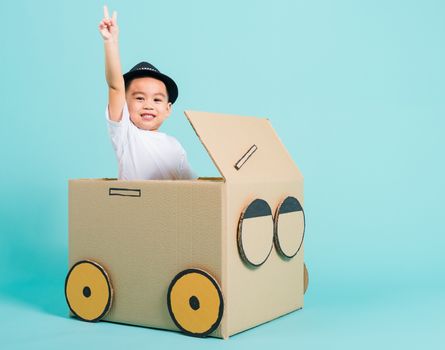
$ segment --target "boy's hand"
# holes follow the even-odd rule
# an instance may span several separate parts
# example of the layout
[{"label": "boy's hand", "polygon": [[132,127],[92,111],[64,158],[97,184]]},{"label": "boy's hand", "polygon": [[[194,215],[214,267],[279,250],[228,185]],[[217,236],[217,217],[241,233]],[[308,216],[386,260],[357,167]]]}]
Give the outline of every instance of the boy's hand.
[{"label": "boy's hand", "polygon": [[99,30],[102,37],[104,41],[116,41],[118,40],[119,28],[117,24],[117,13],[118,12],[114,11],[111,19],[110,20],[108,9],[106,5],[104,7],[104,17],[100,23],[99,26]]},{"label": "boy's hand", "polygon": [[121,69],[119,54],[119,46],[118,39],[119,29],[117,23],[117,13],[115,10],[111,19],[110,19],[107,6],[104,6],[104,17],[99,25],[99,31],[104,41],[105,61],[105,73],[108,86],[108,108],[110,120],[118,122],[121,120],[123,108],[125,104],[125,84]]}]

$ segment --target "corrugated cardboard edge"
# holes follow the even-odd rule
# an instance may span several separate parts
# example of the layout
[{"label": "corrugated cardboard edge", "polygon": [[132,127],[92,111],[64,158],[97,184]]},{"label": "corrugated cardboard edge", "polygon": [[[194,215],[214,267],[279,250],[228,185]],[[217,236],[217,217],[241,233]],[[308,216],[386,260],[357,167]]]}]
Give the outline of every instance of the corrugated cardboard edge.
[{"label": "corrugated cardboard edge", "polygon": [[224,340],[226,340],[229,338],[228,315],[227,316],[228,308],[228,301],[229,301],[227,297],[228,293],[228,280],[227,276],[228,270],[227,260],[228,254],[228,249],[227,247],[228,243],[227,226],[228,228],[227,222],[228,218],[227,213],[227,186],[225,183],[222,187],[223,192],[221,196],[222,203],[221,207],[223,211],[221,218],[221,231],[222,235],[221,240],[221,247],[222,251],[221,254],[222,258],[221,275],[221,285],[225,307],[224,314],[221,324],[221,335]]}]

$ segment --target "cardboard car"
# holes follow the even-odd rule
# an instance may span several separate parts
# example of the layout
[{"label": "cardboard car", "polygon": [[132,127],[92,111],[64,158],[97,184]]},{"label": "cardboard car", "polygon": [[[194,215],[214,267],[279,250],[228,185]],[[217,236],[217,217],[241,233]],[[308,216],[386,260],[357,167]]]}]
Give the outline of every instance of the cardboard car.
[{"label": "cardboard car", "polygon": [[307,272],[303,258],[305,222],[303,207],[303,177],[272,127],[268,119],[192,111],[185,111],[187,118],[221,174],[220,178],[200,178],[192,180],[160,180],[124,181],[113,179],[82,179],[69,181],[69,270],[65,283],[65,296],[72,315],[87,321],[101,320],[171,330],[179,330],[194,336],[211,336],[225,338],[303,307],[303,298],[307,283]]}]

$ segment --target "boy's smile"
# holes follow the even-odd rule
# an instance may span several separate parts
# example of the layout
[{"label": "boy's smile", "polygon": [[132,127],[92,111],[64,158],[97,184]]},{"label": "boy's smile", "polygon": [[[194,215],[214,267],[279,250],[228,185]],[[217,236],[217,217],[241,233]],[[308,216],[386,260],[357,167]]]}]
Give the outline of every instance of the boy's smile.
[{"label": "boy's smile", "polygon": [[126,91],[126,98],[131,120],[135,126],[144,130],[157,131],[164,121],[170,115],[171,109],[171,104],[168,100],[168,96],[165,84],[161,81],[157,79],[149,77],[144,77],[132,80]]},{"label": "boy's smile", "polygon": [[147,120],[148,121],[153,120],[156,116],[152,113],[142,113],[141,116],[143,120]]}]

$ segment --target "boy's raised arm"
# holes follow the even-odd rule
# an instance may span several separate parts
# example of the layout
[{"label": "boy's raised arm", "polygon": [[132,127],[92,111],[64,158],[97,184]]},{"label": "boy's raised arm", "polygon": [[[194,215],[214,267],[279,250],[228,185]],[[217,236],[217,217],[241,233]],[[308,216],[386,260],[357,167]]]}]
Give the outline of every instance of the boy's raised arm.
[{"label": "boy's raised arm", "polygon": [[117,14],[115,10],[111,19],[110,19],[107,6],[104,6],[104,17],[99,25],[99,31],[104,41],[105,57],[105,68],[106,78],[109,89],[109,102],[108,100],[109,115],[111,120],[119,122],[122,117],[122,112],[125,102],[125,86],[120,63],[118,39],[119,33],[119,28],[117,24]]}]

